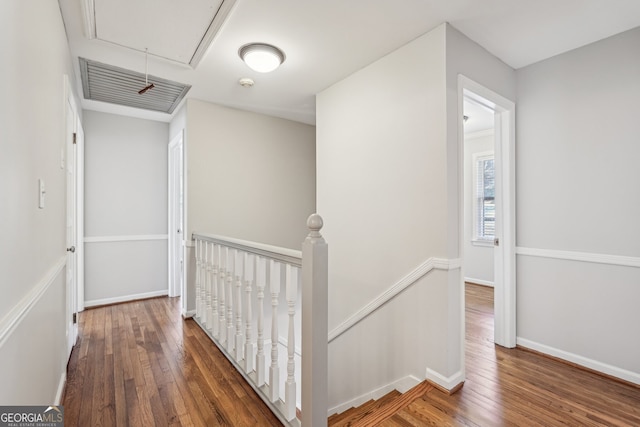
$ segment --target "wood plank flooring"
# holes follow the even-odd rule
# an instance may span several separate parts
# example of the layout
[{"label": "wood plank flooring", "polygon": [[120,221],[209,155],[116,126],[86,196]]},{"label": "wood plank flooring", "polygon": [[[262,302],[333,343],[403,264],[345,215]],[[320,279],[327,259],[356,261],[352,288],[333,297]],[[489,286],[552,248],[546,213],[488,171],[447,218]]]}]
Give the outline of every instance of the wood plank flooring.
[{"label": "wood plank flooring", "polygon": [[[179,311],[179,298],[159,298],[87,310],[80,315],[80,337],[70,359],[66,392],[63,400],[66,426],[277,426],[281,424],[209,339],[192,320],[182,320]],[[450,396],[437,390],[429,389],[391,416],[381,416],[370,411],[350,419],[335,418],[335,425],[364,425],[401,426],[640,426],[640,388],[614,381],[529,351],[497,347],[493,343],[493,289],[467,284],[467,329],[467,380],[460,391]]]},{"label": "wood plank flooring", "polygon": [[69,362],[67,383],[63,401],[66,426],[278,426],[282,425],[195,322],[181,318],[178,298],[159,298],[86,310],[80,314],[79,339]]},{"label": "wood plank flooring", "polygon": [[595,374],[522,349],[506,349],[493,345],[493,289],[476,285],[466,284],[466,366],[467,380],[460,391],[450,396],[436,390],[427,393],[379,425],[384,426],[599,426],[640,426],[640,388],[610,380]]}]

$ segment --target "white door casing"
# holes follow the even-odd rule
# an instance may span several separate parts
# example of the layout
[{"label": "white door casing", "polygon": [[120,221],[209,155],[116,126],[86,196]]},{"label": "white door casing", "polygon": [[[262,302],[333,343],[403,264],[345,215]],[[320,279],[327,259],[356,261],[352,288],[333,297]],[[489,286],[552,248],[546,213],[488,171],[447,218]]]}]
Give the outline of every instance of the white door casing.
[{"label": "white door casing", "polygon": [[67,350],[69,356],[77,339],[78,330],[77,325],[77,254],[76,250],[77,244],[77,194],[76,165],[77,157],[76,142],[77,138],[76,127],[78,120],[76,105],[70,87],[68,77],[65,76],[64,83],[65,105],[65,120],[66,180],[66,239],[67,249],[66,272],[66,322]]},{"label": "white door casing", "polygon": [[168,223],[168,252],[169,296],[172,297],[183,295],[184,259],[184,201],[183,192],[184,188],[183,179],[183,135],[181,131],[176,137],[172,139],[169,145],[168,162]]},{"label": "white door casing", "polygon": [[[459,105],[461,110],[465,98],[484,105],[494,111],[495,164],[495,204],[496,214],[494,256],[494,306],[495,320],[494,343],[509,348],[516,346],[516,283],[515,260],[515,103],[459,74],[458,84],[459,92]],[[460,237],[464,238],[464,222],[460,221]],[[462,134],[462,112],[459,116],[459,130]],[[463,183],[458,190],[464,195]],[[460,144],[464,144],[464,137],[460,137]],[[460,169],[463,173],[462,155]],[[461,283],[464,291],[464,275]],[[462,256],[464,268],[464,253]],[[459,151],[463,153],[463,146]],[[461,203],[461,209],[465,206]],[[462,241],[460,247],[464,247]],[[462,312],[464,317],[464,306]]]},{"label": "white door casing", "polygon": [[77,264],[76,271],[77,303],[76,307],[78,312],[84,311],[84,215],[84,132],[82,124],[78,116],[76,123],[76,167],[75,171],[76,183],[76,251],[75,250]]}]

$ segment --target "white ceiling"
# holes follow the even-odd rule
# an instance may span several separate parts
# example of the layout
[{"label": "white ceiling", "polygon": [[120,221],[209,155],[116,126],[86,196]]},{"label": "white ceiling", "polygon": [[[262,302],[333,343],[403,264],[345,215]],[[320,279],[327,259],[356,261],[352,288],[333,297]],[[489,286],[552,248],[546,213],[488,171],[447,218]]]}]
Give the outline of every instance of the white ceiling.
[{"label": "white ceiling", "polygon": [[[195,69],[186,64],[220,0],[59,0],[67,30],[71,52],[77,67],[77,58],[82,57],[144,73],[144,48],[149,48],[149,74],[192,85],[188,97],[313,124],[315,120],[315,94],[446,21],[512,67],[516,69],[635,27],[640,26],[640,0],[333,0],[311,1],[289,0],[238,0],[205,55]],[[251,71],[238,57],[238,48],[249,42],[262,42],[276,45],[286,53],[286,62],[272,74],[261,74]],[[83,100],[84,108],[167,121],[172,117],[167,115]],[[83,19],[83,2],[95,7],[96,38],[89,39]],[[252,88],[243,88],[237,83],[241,77],[251,77],[256,82]]]},{"label": "white ceiling", "polygon": [[486,130],[494,128],[494,112],[480,104],[464,98],[463,105],[463,115],[467,117],[467,119],[464,123],[464,133],[472,133]]}]

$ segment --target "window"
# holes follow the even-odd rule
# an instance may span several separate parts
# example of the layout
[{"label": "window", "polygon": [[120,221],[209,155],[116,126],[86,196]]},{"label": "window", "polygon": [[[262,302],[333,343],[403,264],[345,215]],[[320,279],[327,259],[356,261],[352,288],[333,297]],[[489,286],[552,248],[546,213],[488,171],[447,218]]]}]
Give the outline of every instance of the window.
[{"label": "window", "polygon": [[495,180],[494,157],[493,152],[489,153],[478,153],[473,156],[474,170],[474,240],[479,242],[486,241],[493,241],[495,234]]}]

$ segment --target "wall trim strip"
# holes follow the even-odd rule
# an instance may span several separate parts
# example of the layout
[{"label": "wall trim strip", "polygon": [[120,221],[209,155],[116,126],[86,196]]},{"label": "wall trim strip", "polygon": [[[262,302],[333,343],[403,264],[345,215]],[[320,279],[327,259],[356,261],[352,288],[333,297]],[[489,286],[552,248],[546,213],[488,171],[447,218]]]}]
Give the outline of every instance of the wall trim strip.
[{"label": "wall trim strip", "polygon": [[559,349],[543,344],[532,341],[518,336],[517,341],[517,345],[542,353],[594,370],[632,383],[640,385],[640,373],[634,372],[582,356]]},{"label": "wall trim strip", "polygon": [[393,382],[369,392],[343,403],[333,407],[328,410],[328,416],[338,413],[341,413],[353,407],[357,407],[372,399],[376,400],[388,393],[394,390],[397,390],[401,393],[405,393],[422,382],[422,381],[413,375],[409,375]]},{"label": "wall trim strip", "polygon": [[59,380],[58,388],[56,392],[56,396],[54,402],[55,405],[61,405],[66,385],[67,376],[66,371],[63,371]]},{"label": "wall trim strip", "polygon": [[35,286],[0,320],[0,348],[4,345],[6,341],[11,335],[16,328],[45,293],[64,269],[67,258],[65,254],[49,270]]},{"label": "wall trim strip", "polygon": [[429,258],[404,277],[397,282],[384,292],[364,306],[329,332],[329,343],[350,329],[411,285],[434,269],[443,270],[451,270],[461,268],[461,259],[453,259]]},{"label": "wall trim strip", "polygon": [[88,301],[85,301],[85,308],[93,307],[95,306],[106,305],[124,302],[128,302],[137,300],[157,297],[164,296],[168,295],[168,288],[163,290],[144,293],[121,296]]},{"label": "wall trim strip", "polygon": [[104,236],[84,236],[84,243],[94,243],[117,242],[142,241],[164,240],[168,240],[168,234],[159,234],[157,235],[126,235]]},{"label": "wall trim strip", "polygon": [[436,387],[443,391],[450,393],[460,387],[465,380],[465,373],[461,370],[448,377],[446,377],[438,372],[427,367],[426,372],[426,379]]},{"label": "wall trim strip", "polygon": [[636,257],[617,255],[591,253],[570,251],[557,250],[522,247],[516,247],[516,255],[557,259],[614,265],[640,268],[640,257]]},{"label": "wall trim strip", "polygon": [[465,277],[464,280],[466,282],[489,287],[495,287],[494,283],[493,281],[489,281],[482,279],[475,278],[469,277]]}]

